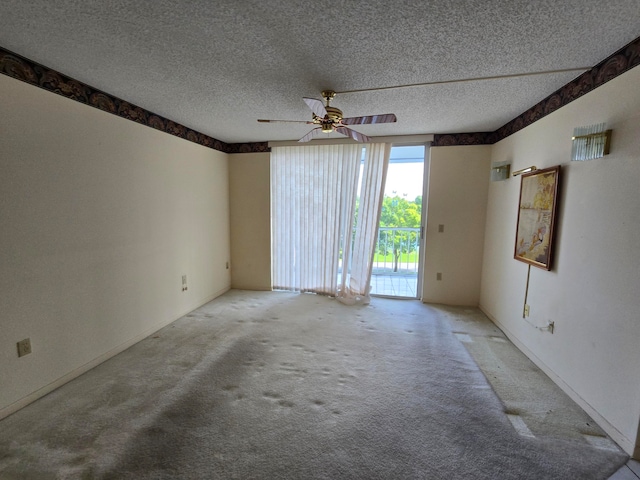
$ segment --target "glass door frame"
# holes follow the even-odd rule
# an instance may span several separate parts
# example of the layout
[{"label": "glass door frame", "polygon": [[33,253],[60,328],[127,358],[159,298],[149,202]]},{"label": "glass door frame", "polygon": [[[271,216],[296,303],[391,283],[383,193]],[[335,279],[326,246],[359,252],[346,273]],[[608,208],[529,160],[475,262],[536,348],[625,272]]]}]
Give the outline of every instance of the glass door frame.
[{"label": "glass door frame", "polygon": [[[372,293],[371,295],[376,297],[402,299],[422,299],[422,289],[424,265],[424,256],[426,232],[426,224],[427,202],[429,165],[430,155],[430,148],[431,142],[404,142],[400,143],[392,143],[391,146],[392,151],[394,147],[413,147],[424,146],[423,168],[421,218],[420,229],[420,234],[418,239],[419,245],[419,250],[417,274],[416,285],[416,290],[414,296],[407,296]],[[380,227],[378,222],[378,229]]]},{"label": "glass door frame", "polygon": [[430,161],[430,150],[431,142],[425,142],[424,159],[422,193],[421,221],[420,234],[420,242],[417,287],[416,298],[422,301],[423,295],[423,288],[424,272],[426,245],[426,235],[427,221],[428,205],[429,183]]}]

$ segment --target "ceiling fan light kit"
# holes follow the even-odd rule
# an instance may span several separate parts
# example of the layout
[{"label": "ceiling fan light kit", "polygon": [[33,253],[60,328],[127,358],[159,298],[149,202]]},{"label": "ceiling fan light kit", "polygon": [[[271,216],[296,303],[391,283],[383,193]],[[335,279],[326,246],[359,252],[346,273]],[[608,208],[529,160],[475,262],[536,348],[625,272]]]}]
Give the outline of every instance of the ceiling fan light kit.
[{"label": "ceiling fan light kit", "polygon": [[386,114],[344,118],[341,110],[330,105],[336,94],[334,90],[325,90],[321,92],[326,104],[317,99],[305,97],[303,99],[312,111],[312,121],[276,120],[258,119],[258,122],[267,123],[276,123],[280,122],[312,124],[317,126],[300,139],[299,142],[306,142],[317,136],[320,133],[330,133],[335,132],[349,137],[358,142],[370,142],[371,138],[346,126],[349,125],[359,125],[389,123],[393,123],[397,121],[396,114]]}]

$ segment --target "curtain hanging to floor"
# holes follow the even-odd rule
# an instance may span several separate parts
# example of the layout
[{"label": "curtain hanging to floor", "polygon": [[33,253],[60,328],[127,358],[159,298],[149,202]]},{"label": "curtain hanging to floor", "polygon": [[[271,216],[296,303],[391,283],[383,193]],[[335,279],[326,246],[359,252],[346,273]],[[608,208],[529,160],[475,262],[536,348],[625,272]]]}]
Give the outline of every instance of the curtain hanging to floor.
[{"label": "curtain hanging to floor", "polygon": [[358,176],[362,146],[358,144],[321,145],[282,147],[274,147],[271,153],[272,239],[273,288],[330,295],[336,295],[338,273],[343,239],[350,237],[356,200]]},{"label": "curtain hanging to floor", "polygon": [[344,303],[368,303],[373,256],[377,238],[378,224],[391,145],[382,143],[366,145],[360,191],[360,203],[356,214],[356,204],[361,157],[363,146],[358,144],[273,147],[271,156],[273,288],[277,289],[319,293],[338,297]]},{"label": "curtain hanging to floor", "polygon": [[353,243],[349,242],[345,245],[343,256],[345,260],[337,296],[340,301],[347,304],[361,303],[366,304],[370,302],[370,285],[374,252],[377,241],[379,220],[384,192],[384,188],[391,148],[391,144],[378,143],[366,145],[365,157],[360,190],[360,200],[355,222]]}]

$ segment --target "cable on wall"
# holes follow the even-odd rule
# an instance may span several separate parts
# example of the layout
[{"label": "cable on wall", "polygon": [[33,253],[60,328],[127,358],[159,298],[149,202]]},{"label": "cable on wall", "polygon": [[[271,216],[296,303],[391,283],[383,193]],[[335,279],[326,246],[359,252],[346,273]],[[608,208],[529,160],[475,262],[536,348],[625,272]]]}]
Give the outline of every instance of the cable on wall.
[{"label": "cable on wall", "polygon": [[522,318],[532,327],[540,331],[548,331],[553,333],[554,329],[554,321],[549,321],[547,325],[542,327],[537,325],[533,323],[527,319],[529,311],[529,307],[527,303],[530,280],[531,265],[528,265],[527,277],[525,291]]}]

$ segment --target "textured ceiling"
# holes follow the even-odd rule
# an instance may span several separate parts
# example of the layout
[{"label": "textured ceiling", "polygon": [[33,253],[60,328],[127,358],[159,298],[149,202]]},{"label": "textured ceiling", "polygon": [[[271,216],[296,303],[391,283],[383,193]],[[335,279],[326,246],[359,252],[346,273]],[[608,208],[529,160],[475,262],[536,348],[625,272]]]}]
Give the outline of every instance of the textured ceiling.
[{"label": "textured ceiling", "polygon": [[[310,129],[308,125],[258,124],[257,118],[308,120],[311,114],[301,97],[319,97],[322,89],[342,91],[467,78],[505,75],[593,66],[640,35],[640,0],[457,0],[376,2],[355,0],[336,2],[245,0],[66,0],[1,0],[0,5],[0,46],[125,100],[228,143],[298,139]],[[572,72],[337,95],[333,103],[348,116],[394,113],[399,117],[396,124],[359,126],[355,128],[369,136],[493,131],[583,72]]]}]

